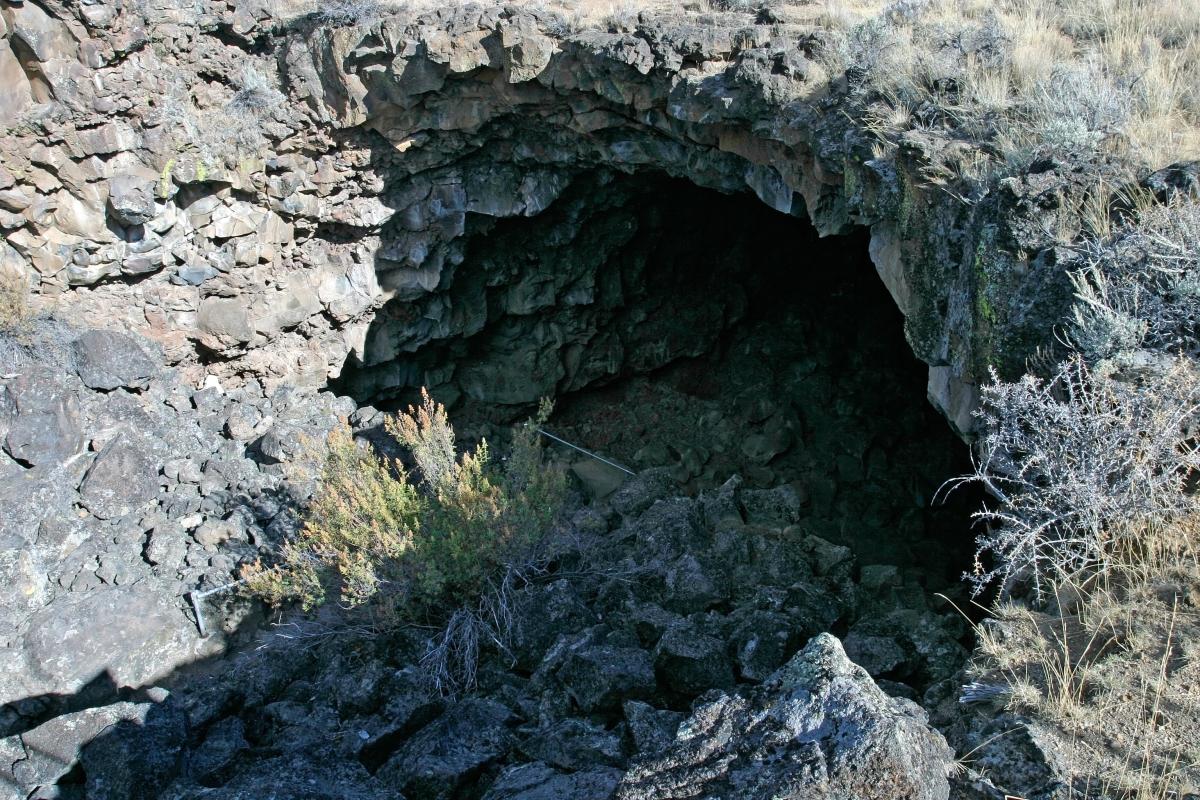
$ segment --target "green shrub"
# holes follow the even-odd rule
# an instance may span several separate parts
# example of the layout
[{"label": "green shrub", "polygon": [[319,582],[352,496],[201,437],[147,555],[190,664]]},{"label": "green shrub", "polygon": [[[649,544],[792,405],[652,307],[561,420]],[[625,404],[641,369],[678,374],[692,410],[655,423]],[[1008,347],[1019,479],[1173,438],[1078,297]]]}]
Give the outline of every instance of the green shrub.
[{"label": "green shrub", "polygon": [[[386,462],[357,444],[345,428],[330,434],[320,488],[311,501],[299,536],[282,546],[277,564],[267,567],[257,563],[243,571],[251,592],[274,604],[297,600],[307,609],[321,603],[332,589],[348,607],[376,601],[387,613],[418,622],[442,624],[457,610],[477,607],[482,596],[500,586],[510,586],[509,573],[531,560],[536,546],[561,512],[566,482],[562,471],[543,464],[536,429],[548,416],[552,406],[544,401],[536,418],[514,430],[511,458],[498,466],[492,461],[487,442],[455,458],[454,433],[443,408],[424,392],[422,405],[387,421],[386,429],[412,452],[421,478],[420,486],[398,461]],[[492,630],[489,635],[500,642],[507,631]]]}]

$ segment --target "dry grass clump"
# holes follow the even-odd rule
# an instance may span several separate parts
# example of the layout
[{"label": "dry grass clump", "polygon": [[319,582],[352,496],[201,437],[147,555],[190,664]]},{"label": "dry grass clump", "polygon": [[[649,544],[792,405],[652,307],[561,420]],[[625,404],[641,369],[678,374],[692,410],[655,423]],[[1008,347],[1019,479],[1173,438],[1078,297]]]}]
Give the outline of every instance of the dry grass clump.
[{"label": "dry grass clump", "polygon": [[887,139],[915,126],[947,128],[990,149],[995,160],[992,169],[1020,170],[1040,155],[1085,156],[1114,155],[1154,167],[1200,155],[1200,17],[1188,1],[1176,0],[904,0],[888,3],[872,0],[834,1],[812,5],[801,18],[844,37],[836,57],[865,88],[881,95],[870,117]]},{"label": "dry grass clump", "polygon": [[267,141],[264,130],[271,123],[274,110],[284,102],[284,95],[272,78],[252,65],[246,65],[236,79],[233,93],[224,104],[201,108],[195,101],[191,88],[178,76],[158,104],[157,122],[168,127],[181,150],[194,152],[205,166],[215,168],[236,167],[241,158],[263,154]]},{"label": "dry grass clump", "polygon": [[[1147,800],[1183,796],[1200,789],[1200,614],[1200,572],[1195,561],[1182,560],[1153,579],[1116,572],[1079,582],[1065,581],[1057,586],[1051,604],[1042,612],[1016,603],[998,604],[992,618],[977,628],[978,644],[970,672],[979,683],[1004,685],[1009,709],[1032,717],[1053,743],[1061,763],[1072,765],[1074,786],[1089,797]],[[1178,532],[1178,536],[1195,540],[1196,531]]]},{"label": "dry grass clump", "polygon": [[1085,238],[1081,246],[1086,266],[1073,277],[1078,300],[1068,332],[1071,343],[1092,360],[1112,358],[1144,348],[1163,352],[1183,352],[1194,358],[1200,356],[1200,252],[1200,200],[1184,200],[1165,205],[1151,205],[1105,236]]},{"label": "dry grass clump", "polygon": [[298,600],[306,610],[325,601],[327,593],[334,589],[342,603],[352,607],[370,602],[387,618],[440,627],[426,662],[439,688],[459,688],[471,684],[480,641],[489,641],[503,648],[509,632],[511,595],[535,564],[535,548],[559,514],[564,500],[565,478],[561,471],[543,464],[536,429],[550,413],[550,404],[544,402],[537,417],[514,431],[511,457],[499,466],[492,463],[486,442],[458,457],[445,409],[423,393],[422,405],[388,421],[387,430],[412,452],[420,477],[420,486],[398,461],[384,462],[342,430],[331,433],[320,487],[312,499],[300,535],[282,546],[276,565],[255,564],[242,572],[250,592],[274,604]]},{"label": "dry grass clump", "polygon": [[16,333],[26,329],[33,318],[33,310],[30,300],[30,287],[24,276],[14,271],[0,269],[0,333]]}]

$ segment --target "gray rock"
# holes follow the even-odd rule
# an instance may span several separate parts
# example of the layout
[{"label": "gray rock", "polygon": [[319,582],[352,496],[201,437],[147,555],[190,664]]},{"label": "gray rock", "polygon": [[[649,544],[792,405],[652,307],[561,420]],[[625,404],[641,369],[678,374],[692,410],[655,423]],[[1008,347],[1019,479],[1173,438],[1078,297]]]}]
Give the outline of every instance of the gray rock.
[{"label": "gray rock", "polygon": [[665,578],[667,593],[663,603],[671,610],[684,614],[706,610],[729,597],[727,576],[717,563],[707,559],[702,561],[690,552],[684,552],[666,571]]},{"label": "gray rock", "polygon": [[636,515],[646,510],[657,500],[667,497],[676,491],[677,485],[666,468],[658,468],[644,471],[626,481],[611,497],[610,502],[613,509],[624,515]]},{"label": "gray rock", "polygon": [[610,800],[622,774],[619,769],[605,768],[569,773],[560,772],[542,763],[535,762],[511,767],[504,771],[481,800],[587,800]]},{"label": "gray rock", "polygon": [[512,647],[522,664],[531,669],[537,667],[548,650],[563,630],[579,630],[596,623],[596,613],[584,603],[577,591],[568,581],[560,580],[545,586],[533,587],[521,596],[521,622],[514,632]]},{"label": "gray rock", "polygon": [[238,753],[249,746],[244,734],[244,722],[238,717],[228,717],[212,725],[206,733],[203,743],[190,756],[190,773],[200,780],[222,769],[231,763]]},{"label": "gray rock", "polygon": [[1200,199],[1200,161],[1176,162],[1151,174],[1142,180],[1142,185],[1154,193],[1157,199],[1163,203],[1190,199]]},{"label": "gray rock", "polygon": [[237,441],[248,441],[254,438],[261,432],[258,427],[263,421],[263,416],[260,410],[251,404],[239,403],[233,405],[225,422],[224,429],[225,433],[228,437]]},{"label": "gray rock", "polygon": [[52,785],[76,764],[84,745],[123,720],[144,721],[151,705],[121,702],[60,715],[33,729],[11,738],[25,757],[11,764],[6,760],[0,771],[0,785],[5,778],[23,789],[20,796],[24,797],[35,787]]},{"label": "gray rock", "polygon": [[624,717],[638,754],[646,756],[655,754],[667,748],[674,740],[679,726],[685,718],[684,713],[658,709],[639,701],[627,701],[623,706]]},{"label": "gray rock", "polygon": [[646,698],[652,695],[657,686],[651,656],[645,651],[637,648],[597,645],[570,651],[556,674],[578,707],[585,712],[617,708],[623,700]]},{"label": "gray rock", "polygon": [[70,692],[106,670],[118,686],[144,686],[157,676],[167,673],[182,659],[190,655],[196,642],[194,628],[166,591],[144,582],[128,587],[106,588],[84,593],[59,596],[32,617],[24,643],[29,662],[34,665],[31,675],[47,691]]},{"label": "gray rock", "polygon": [[752,524],[783,526],[791,525],[799,521],[803,504],[807,497],[794,485],[786,484],[771,489],[759,490],[744,490],[740,492],[739,497],[745,512],[746,521]]},{"label": "gray rock", "polygon": [[231,539],[240,538],[241,531],[239,526],[233,522],[226,520],[215,520],[202,523],[192,534],[198,544],[207,548],[214,548]]},{"label": "gray rock", "polygon": [[845,652],[852,661],[862,667],[874,677],[879,677],[894,670],[906,661],[906,651],[892,637],[866,634],[852,629],[844,640]]},{"label": "gray rock", "polygon": [[258,444],[260,452],[271,463],[278,463],[291,460],[303,452],[305,437],[311,435],[299,426],[288,423],[277,423],[268,430],[260,439]]},{"label": "gray rock", "polygon": [[507,725],[512,713],[505,707],[492,701],[470,698],[455,704],[443,715],[410,737],[399,751],[382,766],[376,774],[377,780],[410,796],[438,800],[453,797],[467,780],[488,764],[504,756],[513,747],[514,737]]},{"label": "gray rock", "polygon": [[120,435],[102,449],[85,476],[79,490],[82,503],[94,515],[102,519],[110,519],[125,516],[145,506],[157,496],[158,466],[150,454],[130,437]]},{"label": "gray rock", "polygon": [[831,575],[840,567],[847,567],[852,563],[853,557],[852,551],[848,547],[834,544],[816,536],[807,536],[804,541],[804,547],[810,555],[811,561],[814,571],[817,575]]},{"label": "gray rock", "polygon": [[123,173],[114,177],[109,183],[108,207],[113,219],[123,225],[141,225],[151,220],[155,214],[155,180],[153,175]]},{"label": "gray rock", "polygon": [[794,651],[793,640],[798,632],[796,621],[785,614],[773,611],[754,609],[742,615],[732,635],[732,640],[736,648],[735,656],[739,677],[745,680],[761,681],[766,679],[785,662]]},{"label": "gray rock", "polygon": [[296,753],[290,753],[256,762],[219,788],[208,787],[188,780],[178,781],[159,796],[161,800],[253,800],[257,798],[271,798],[275,800],[378,800],[389,795],[360,763],[355,761],[314,757]]},{"label": "gray rock", "polygon": [[623,766],[625,761],[621,751],[619,736],[598,726],[583,720],[573,718],[563,720],[533,734],[520,745],[521,751],[531,759],[544,762],[554,767],[569,770],[584,770],[598,766]]},{"label": "gray rock", "polygon": [[910,701],[887,697],[861,668],[850,663],[835,637],[821,633],[768,681],[745,696],[722,694],[700,705],[680,729],[673,746],[661,754],[639,760],[628,770],[616,792],[617,800],[661,800],[700,796],[757,799],[835,797],[887,800],[902,797],[917,800],[945,800],[950,792],[947,777],[954,765],[954,754],[940,734],[930,728],[922,709]]},{"label": "gray rock", "polygon": [[218,270],[207,263],[189,262],[179,266],[171,278],[171,282],[182,285],[199,286],[208,280],[220,274]]},{"label": "gray rock", "polygon": [[81,451],[83,444],[79,400],[59,381],[39,372],[32,372],[9,383],[3,392],[11,403],[10,419],[4,441],[4,450],[15,459],[28,465],[37,466],[59,464]]},{"label": "gray rock", "polygon": [[158,366],[131,337],[117,332],[104,330],[93,330],[83,333],[73,344],[76,369],[83,383],[90,388],[107,391],[121,387],[132,389],[145,389],[158,373]]},{"label": "gray rock", "polygon": [[712,636],[706,635],[691,625],[681,625],[670,628],[663,636],[654,651],[655,670],[663,684],[672,690],[688,695],[696,695],[708,689],[732,686],[734,682],[733,670],[725,642]]},{"label": "gray rock", "polygon": [[592,459],[585,459],[571,464],[571,471],[580,481],[589,497],[596,499],[603,499],[609,496],[621,486],[628,476],[623,472],[611,466]]},{"label": "gray rock", "polygon": [[151,692],[159,696],[154,703],[140,703],[136,715],[125,716],[84,745],[80,759],[86,779],[86,793],[88,797],[118,797],[133,800],[155,800],[178,773],[182,764],[183,746],[187,737],[187,723],[182,704],[162,690],[156,689]]},{"label": "gray rock", "polygon": [[744,456],[751,462],[760,466],[766,465],[776,457],[790,448],[792,441],[790,430],[780,427],[768,433],[748,435],[742,442],[741,449]]},{"label": "gray rock", "polygon": [[155,527],[151,532],[144,551],[144,557],[150,564],[168,569],[174,569],[182,564],[187,552],[187,538],[184,532],[176,523],[166,522]]},{"label": "gray rock", "polygon": [[43,549],[30,546],[30,541],[14,533],[0,534],[0,615],[17,619],[35,611],[49,599],[50,587],[46,576],[47,566],[43,560],[47,554]]}]

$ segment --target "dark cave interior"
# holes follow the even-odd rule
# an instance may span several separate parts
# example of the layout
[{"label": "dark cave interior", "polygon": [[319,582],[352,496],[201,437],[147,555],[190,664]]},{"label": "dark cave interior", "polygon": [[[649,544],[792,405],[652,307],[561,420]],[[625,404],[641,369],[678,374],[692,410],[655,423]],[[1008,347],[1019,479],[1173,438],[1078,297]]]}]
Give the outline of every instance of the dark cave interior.
[{"label": "dark cave interior", "polygon": [[[961,593],[960,574],[971,563],[970,515],[982,498],[967,489],[939,496],[940,486],[969,469],[967,448],[925,399],[926,370],[903,340],[903,319],[869,261],[865,232],[821,240],[805,218],[776,213],[749,194],[727,195],[661,174],[583,173],[550,208],[535,217],[502,219],[469,214],[461,263],[446,269],[430,301],[391,301],[379,314],[368,337],[367,364],[349,361],[335,389],[387,411],[404,408],[423,386],[448,407],[463,440],[499,439],[545,395],[557,400],[549,431],[636,470],[654,467],[668,468],[684,494],[714,488],[736,473],[751,488],[791,485],[803,505],[799,524],[808,532],[854,549],[860,565],[892,565],[908,571],[925,589]],[[557,444],[549,450],[569,463],[587,494],[602,495],[618,483],[623,474]],[[435,318],[441,335],[404,353],[406,330]]]}]

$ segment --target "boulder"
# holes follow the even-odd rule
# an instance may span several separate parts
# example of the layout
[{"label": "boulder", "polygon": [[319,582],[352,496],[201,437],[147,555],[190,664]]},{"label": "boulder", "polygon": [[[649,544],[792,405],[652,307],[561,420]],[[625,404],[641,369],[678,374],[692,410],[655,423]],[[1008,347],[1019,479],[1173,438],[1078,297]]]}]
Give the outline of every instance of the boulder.
[{"label": "boulder", "polygon": [[631,700],[623,704],[624,717],[638,754],[645,756],[652,755],[662,751],[673,743],[679,726],[686,716],[682,713],[668,710],[657,709],[646,703]]},{"label": "boulder", "polygon": [[190,772],[198,778],[202,779],[224,768],[231,763],[238,753],[250,746],[244,735],[244,723],[238,716],[225,718],[214,724],[208,730],[202,743],[190,756]]},{"label": "boulder", "polygon": [[35,666],[30,677],[50,692],[71,692],[106,670],[118,686],[141,686],[166,673],[191,654],[196,630],[164,589],[143,582],[130,586],[98,589],[80,594],[60,595],[32,617],[24,643],[29,662]]},{"label": "boulder", "polygon": [[578,707],[585,712],[597,710],[617,708],[623,700],[649,697],[655,691],[656,683],[653,666],[649,653],[638,648],[597,645],[579,649],[568,654],[557,674]]},{"label": "boulder", "polygon": [[39,373],[35,372],[16,379],[6,387],[0,388],[0,409],[9,404],[11,419],[4,440],[4,450],[16,460],[31,466],[44,466],[58,464],[81,452],[83,440],[78,399],[58,381]]},{"label": "boulder", "polygon": [[152,565],[159,566],[165,569],[173,569],[182,564],[187,552],[187,541],[185,533],[176,523],[171,522],[156,526],[151,532],[143,554],[146,561]]},{"label": "boulder", "polygon": [[122,225],[141,225],[151,220],[155,214],[155,195],[156,181],[153,175],[123,173],[114,177],[109,184],[108,208],[112,218]]},{"label": "boulder", "polygon": [[111,519],[127,515],[151,502],[157,495],[158,466],[151,455],[128,436],[118,435],[101,450],[85,476],[79,490],[82,503],[93,515],[102,519]]},{"label": "boulder", "polygon": [[410,737],[401,749],[381,767],[375,776],[380,782],[409,796],[438,800],[455,797],[464,784],[484,767],[508,753],[515,740],[507,726],[511,713],[504,705],[488,700],[470,698],[458,702],[443,715]]},{"label": "boulder", "polygon": [[608,497],[622,485],[627,477],[625,473],[614,467],[592,459],[584,459],[571,464],[571,471],[579,480],[590,497],[598,500]]},{"label": "boulder", "polygon": [[697,797],[735,797],[750,800],[827,797],[832,798],[944,800],[949,796],[948,775],[954,764],[954,753],[939,733],[929,727],[924,711],[913,702],[886,696],[863,669],[849,662],[836,638],[821,633],[762,686],[743,695],[722,693],[698,706],[680,728],[673,745],[664,752],[637,760],[624,777],[616,793],[617,800],[661,800]]},{"label": "boulder", "polygon": [[227,437],[236,441],[249,441],[261,433],[260,425],[263,421],[262,413],[256,406],[246,403],[238,403],[232,407],[224,425],[224,432]]},{"label": "boulder", "polygon": [[570,718],[554,724],[534,734],[521,744],[520,749],[529,758],[544,762],[554,767],[569,770],[584,770],[598,766],[623,766],[625,760],[621,752],[619,736],[592,723],[578,719]]},{"label": "boulder", "polygon": [[560,772],[539,761],[511,767],[504,771],[483,797],[483,800],[573,800],[609,800],[621,776],[620,770],[612,768],[603,768],[571,773]]},{"label": "boulder", "polygon": [[734,683],[734,676],[726,645],[721,640],[703,633],[690,624],[674,626],[664,634],[655,650],[654,657],[655,669],[662,683],[672,690],[687,695],[695,695],[712,688],[727,687]]},{"label": "boulder", "polygon": [[611,496],[610,503],[613,509],[626,516],[636,515],[648,509],[655,501],[669,496],[676,491],[677,485],[666,468],[657,468],[644,471],[629,479]]},{"label": "boulder", "polygon": [[80,760],[86,777],[86,797],[118,797],[130,800],[158,800],[163,789],[177,775],[182,764],[183,746],[187,738],[187,722],[182,703],[161,689],[150,690],[156,701],[152,703],[140,703],[135,706],[135,712],[124,716],[97,736],[84,743]]},{"label": "boulder", "polygon": [[[10,765],[6,759],[0,774],[0,783],[6,782],[5,777],[22,789],[21,798],[25,796],[36,787],[52,785],[75,765],[79,759],[81,750],[86,744],[124,721],[143,722],[152,706],[148,703],[117,702],[112,704],[59,715],[38,726],[19,735],[10,737],[27,754],[24,758]],[[128,794],[96,794],[92,796],[134,797]]]},{"label": "boulder", "polygon": [[1187,161],[1174,163],[1152,173],[1142,180],[1142,185],[1153,193],[1161,204],[1190,199],[1200,199],[1200,161]]},{"label": "boulder", "polygon": [[83,383],[91,389],[109,391],[118,388],[145,389],[158,373],[157,366],[133,338],[117,332],[102,330],[90,330],[81,335],[72,345],[76,370]]}]

